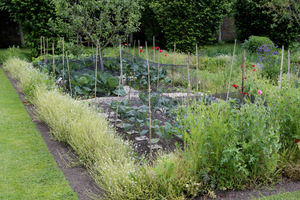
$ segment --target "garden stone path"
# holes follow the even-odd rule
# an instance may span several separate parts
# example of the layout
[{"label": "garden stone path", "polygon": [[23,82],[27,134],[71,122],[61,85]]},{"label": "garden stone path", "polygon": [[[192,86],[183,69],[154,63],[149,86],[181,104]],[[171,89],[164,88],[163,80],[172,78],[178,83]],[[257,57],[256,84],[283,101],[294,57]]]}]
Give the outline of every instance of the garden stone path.
[{"label": "garden stone path", "polygon": [[[77,163],[76,156],[70,147],[63,143],[57,141],[53,141],[50,132],[49,127],[36,119],[35,110],[34,106],[25,104],[24,105],[32,120],[36,125],[36,126],[48,147],[50,152],[53,156],[58,166],[63,172],[66,178],[69,182],[74,191],[77,193],[80,200],[103,199],[103,193],[89,174],[86,168],[82,165],[75,164]],[[273,186],[265,186],[259,189],[239,191],[216,191],[217,199],[232,200],[246,200],[260,197],[260,194],[267,196],[285,192],[291,192],[300,190],[300,181],[294,181],[288,180],[284,178],[281,183],[277,184]],[[23,93],[19,91],[16,81],[9,76],[9,74],[6,74],[10,80],[14,88],[18,93],[20,98],[23,102],[26,101]],[[107,101],[116,100],[117,97],[106,97],[102,98],[96,98],[97,101]],[[210,199],[206,197],[200,196],[193,200],[205,200]],[[186,97],[186,92],[184,96],[182,93],[182,97]],[[175,94],[168,94],[172,96]],[[94,101],[94,99],[88,101]],[[179,97],[179,93],[176,93],[177,94]],[[125,96],[124,98],[129,98]]]}]

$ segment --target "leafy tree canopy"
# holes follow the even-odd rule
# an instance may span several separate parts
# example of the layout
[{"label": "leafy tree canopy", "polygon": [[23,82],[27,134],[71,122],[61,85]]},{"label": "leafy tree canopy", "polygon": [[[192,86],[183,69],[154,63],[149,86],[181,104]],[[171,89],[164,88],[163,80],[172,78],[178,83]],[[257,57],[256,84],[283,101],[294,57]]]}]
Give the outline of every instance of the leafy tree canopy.
[{"label": "leafy tree canopy", "polygon": [[102,49],[111,43],[116,44],[119,39],[124,39],[131,33],[137,31],[140,24],[139,20],[141,16],[140,12],[141,8],[140,2],[135,0],[53,0],[56,7],[56,12],[59,17],[53,22],[54,26],[54,30],[60,30],[71,37],[78,35],[92,41],[96,46],[98,38],[100,41]]},{"label": "leafy tree canopy", "polygon": [[230,8],[230,0],[203,0],[199,1],[191,0],[152,0],[148,6],[154,11],[154,16],[158,22],[163,33],[165,35],[164,40],[165,40],[167,49],[172,49],[175,41],[176,43],[176,48],[181,51],[186,52],[190,51],[193,52],[197,43],[201,45],[206,44],[214,40],[214,37],[223,18],[228,12]]},{"label": "leafy tree canopy", "polygon": [[[284,7],[277,7],[273,9],[270,5],[277,5],[274,1],[258,0],[236,0],[234,7],[234,11],[235,23],[237,31],[237,37],[242,41],[249,38],[251,35],[268,37],[278,45],[284,44],[286,46],[297,40],[300,28],[299,23],[297,23],[297,19],[293,16],[293,12],[287,11],[285,5],[293,10],[295,5],[282,4]],[[284,2],[278,0],[277,3]],[[297,9],[299,10],[299,5]],[[293,18],[293,20],[290,19]]]},{"label": "leafy tree canopy", "polygon": [[38,51],[40,44],[40,37],[43,36],[47,38],[55,37],[56,34],[50,30],[50,26],[48,22],[50,18],[55,18],[55,10],[51,0],[0,0],[0,9],[8,11],[13,20],[19,23],[22,27],[25,33],[26,40],[26,44],[31,47],[33,47],[33,56],[38,55]]}]

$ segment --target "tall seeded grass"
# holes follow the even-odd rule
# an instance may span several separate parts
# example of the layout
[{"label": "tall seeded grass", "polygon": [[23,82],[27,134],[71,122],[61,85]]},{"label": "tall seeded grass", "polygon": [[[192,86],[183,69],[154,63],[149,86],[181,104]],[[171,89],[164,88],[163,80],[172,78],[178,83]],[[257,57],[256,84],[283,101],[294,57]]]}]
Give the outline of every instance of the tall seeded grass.
[{"label": "tall seeded grass", "polygon": [[12,77],[17,80],[19,81],[19,85],[21,89],[26,95],[27,100],[29,101],[34,98],[34,93],[36,89],[36,87],[39,87],[45,89],[49,89],[54,88],[54,84],[53,81],[49,80],[49,79],[48,75],[37,70],[29,63],[25,61],[21,60],[17,58],[11,58],[13,59],[8,59],[3,65],[4,70],[9,71]]}]

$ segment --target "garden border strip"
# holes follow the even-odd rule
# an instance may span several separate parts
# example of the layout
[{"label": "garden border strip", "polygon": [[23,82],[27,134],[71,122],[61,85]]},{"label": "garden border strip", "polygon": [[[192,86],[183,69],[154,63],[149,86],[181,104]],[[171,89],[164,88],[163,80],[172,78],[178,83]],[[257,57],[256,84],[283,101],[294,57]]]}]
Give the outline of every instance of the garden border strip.
[{"label": "garden border strip", "polygon": [[[37,129],[40,133],[49,150],[56,162],[61,171],[63,172],[65,177],[68,181],[73,190],[77,193],[79,200],[91,200],[91,197],[102,196],[102,193],[100,189],[97,185],[94,180],[89,174],[87,170],[83,165],[79,165],[73,150],[61,142],[52,140],[50,133],[49,127],[45,124],[35,119],[35,109],[33,105],[29,105],[25,104],[25,107],[28,113],[35,125]],[[12,78],[7,72],[6,75],[8,79],[9,79],[13,87],[18,94],[22,102],[26,102],[24,93],[19,90],[17,85],[17,81]]]}]

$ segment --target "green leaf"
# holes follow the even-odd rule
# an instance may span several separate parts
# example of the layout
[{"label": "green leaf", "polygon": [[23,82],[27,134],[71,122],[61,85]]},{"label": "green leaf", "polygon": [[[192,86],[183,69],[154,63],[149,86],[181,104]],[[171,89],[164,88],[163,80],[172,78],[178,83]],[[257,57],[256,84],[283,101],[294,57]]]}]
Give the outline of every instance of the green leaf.
[{"label": "green leaf", "polygon": [[148,133],[149,130],[142,130],[140,134],[142,135],[146,135],[144,134]]}]

